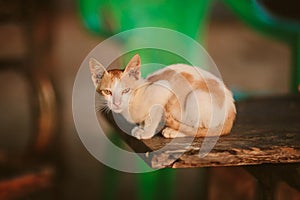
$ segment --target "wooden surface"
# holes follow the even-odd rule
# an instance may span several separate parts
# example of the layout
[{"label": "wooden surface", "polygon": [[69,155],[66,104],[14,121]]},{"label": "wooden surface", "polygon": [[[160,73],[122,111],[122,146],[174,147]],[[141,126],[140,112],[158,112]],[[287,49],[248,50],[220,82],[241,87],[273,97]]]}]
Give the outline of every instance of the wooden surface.
[{"label": "wooden surface", "polygon": [[203,158],[199,158],[199,149],[203,142],[203,138],[196,138],[190,146],[189,138],[178,138],[173,140],[171,145],[171,139],[165,139],[160,135],[148,140],[138,140],[125,134],[120,134],[123,138],[135,152],[143,152],[139,155],[153,168],[163,168],[167,167],[178,168],[205,167],[218,166],[234,166],[253,165],[273,163],[300,163],[300,96],[289,97],[275,97],[261,98],[239,102],[237,104],[237,118],[233,129],[230,135],[219,138],[216,144],[210,152]]}]

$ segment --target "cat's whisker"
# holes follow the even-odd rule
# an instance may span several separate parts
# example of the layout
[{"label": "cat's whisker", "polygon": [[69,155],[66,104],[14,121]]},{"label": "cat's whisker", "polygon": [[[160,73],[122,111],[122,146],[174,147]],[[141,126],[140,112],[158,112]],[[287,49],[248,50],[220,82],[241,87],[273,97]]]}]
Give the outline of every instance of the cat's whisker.
[{"label": "cat's whisker", "polygon": [[106,114],[110,112],[110,109],[107,105],[107,103],[104,103],[101,105],[96,106],[96,112],[100,112],[99,111]]},{"label": "cat's whisker", "polygon": [[108,114],[110,111],[109,107],[107,105],[104,109],[104,113]]},{"label": "cat's whisker", "polygon": [[105,107],[107,106],[99,106],[101,107],[96,107],[96,111],[101,111],[105,110]]}]

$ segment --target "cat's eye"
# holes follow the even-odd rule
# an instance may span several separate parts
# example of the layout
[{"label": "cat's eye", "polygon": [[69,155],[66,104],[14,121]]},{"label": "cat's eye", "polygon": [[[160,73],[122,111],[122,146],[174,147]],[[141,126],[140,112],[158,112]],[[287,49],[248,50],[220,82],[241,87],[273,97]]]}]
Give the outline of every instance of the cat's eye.
[{"label": "cat's eye", "polygon": [[122,94],[128,93],[130,90],[130,88],[126,88],[128,89],[124,89],[122,92]]},{"label": "cat's eye", "polygon": [[112,94],[113,93],[109,90],[106,89],[102,90],[101,89],[101,94],[107,96],[111,96]]}]

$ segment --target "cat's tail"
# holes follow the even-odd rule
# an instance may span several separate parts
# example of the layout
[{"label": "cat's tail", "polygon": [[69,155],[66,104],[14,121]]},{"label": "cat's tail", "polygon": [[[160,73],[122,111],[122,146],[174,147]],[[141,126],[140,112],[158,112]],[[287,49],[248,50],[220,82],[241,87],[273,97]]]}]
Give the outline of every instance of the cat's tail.
[{"label": "cat's tail", "polygon": [[224,121],[224,123],[217,127],[207,128],[209,127],[193,127],[186,124],[182,123],[175,119],[170,115],[166,116],[166,126],[181,133],[182,136],[182,134],[187,136],[200,137],[204,137],[209,136],[207,137],[217,136],[221,136],[229,134],[232,128],[235,118],[236,114],[235,109],[230,109],[227,114],[227,117]]}]

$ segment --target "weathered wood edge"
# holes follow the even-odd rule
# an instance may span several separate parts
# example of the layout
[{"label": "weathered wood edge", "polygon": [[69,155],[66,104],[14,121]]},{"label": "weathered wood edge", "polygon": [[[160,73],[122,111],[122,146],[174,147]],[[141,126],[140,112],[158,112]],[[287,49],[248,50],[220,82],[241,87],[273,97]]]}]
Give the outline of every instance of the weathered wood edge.
[{"label": "weathered wood edge", "polygon": [[[171,146],[164,151],[159,151],[151,157],[150,166],[154,168],[162,168],[166,167],[179,168],[207,167],[220,166],[231,166],[254,165],[269,163],[295,163],[300,162],[300,146],[296,143],[300,141],[300,135],[296,133],[287,133],[285,137],[281,137],[275,134],[268,133],[268,137],[258,137],[257,134],[247,135],[243,137],[237,136],[231,136],[220,138],[212,150],[204,157],[200,157],[199,154],[203,139],[196,139],[190,146],[181,139],[180,138],[176,144],[183,144],[180,146]],[[260,140],[257,144],[249,142],[251,139],[256,137]],[[268,145],[268,139],[271,138],[275,141],[272,145]],[[150,146],[151,146],[152,141],[142,141]],[[165,139],[159,138],[155,139],[162,141]],[[160,144],[163,146],[167,144]],[[201,150],[205,150],[205,148]]]}]

